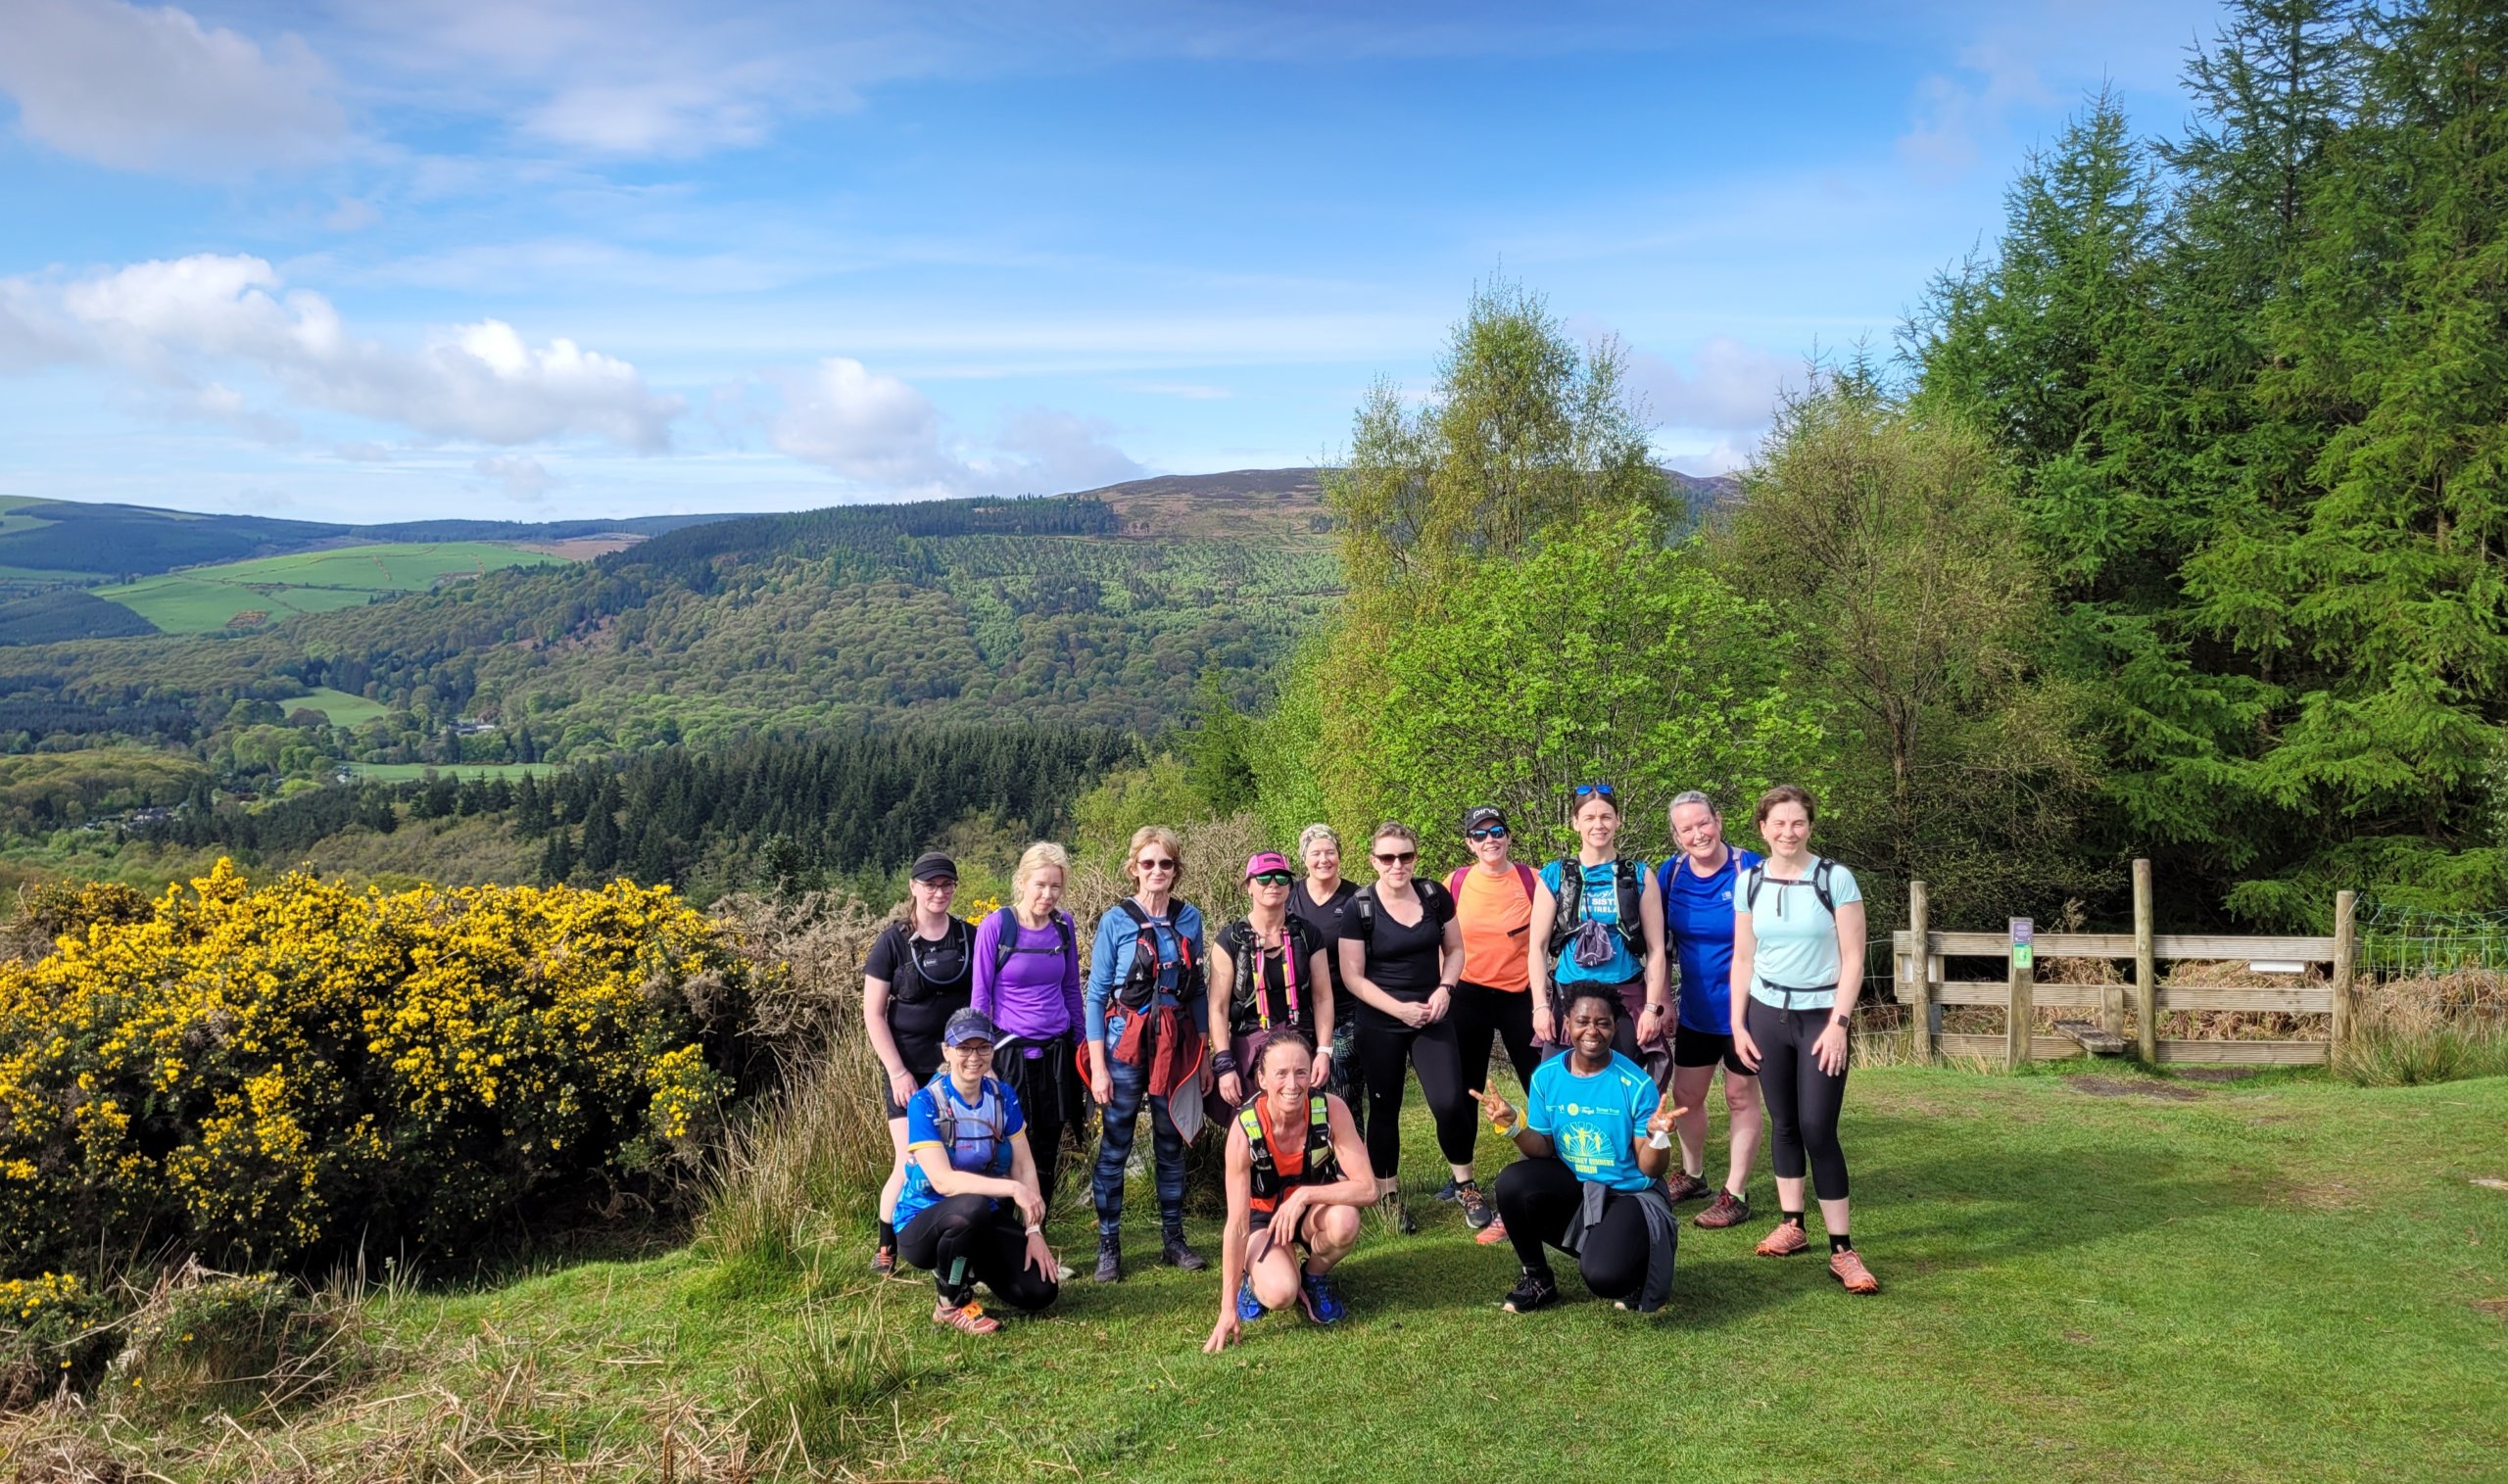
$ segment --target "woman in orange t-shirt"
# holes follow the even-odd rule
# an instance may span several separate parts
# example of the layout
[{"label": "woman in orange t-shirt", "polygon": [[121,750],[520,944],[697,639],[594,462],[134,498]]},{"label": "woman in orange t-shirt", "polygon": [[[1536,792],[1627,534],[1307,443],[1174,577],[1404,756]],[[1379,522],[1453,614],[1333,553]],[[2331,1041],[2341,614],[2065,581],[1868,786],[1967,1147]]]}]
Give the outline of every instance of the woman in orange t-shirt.
[{"label": "woman in orange t-shirt", "polygon": [[[1530,868],[1511,861],[1510,827],[1501,809],[1483,804],[1466,812],[1464,833],[1475,862],[1455,872],[1448,881],[1463,937],[1466,956],[1449,1014],[1458,1042],[1464,1086],[1485,1090],[1493,1037],[1502,1038],[1520,1086],[1527,1087],[1541,1057],[1534,1038],[1525,943],[1536,886]],[[1505,1240],[1494,1208],[1471,1177],[1458,1177],[1454,1196],[1483,1244]]]}]

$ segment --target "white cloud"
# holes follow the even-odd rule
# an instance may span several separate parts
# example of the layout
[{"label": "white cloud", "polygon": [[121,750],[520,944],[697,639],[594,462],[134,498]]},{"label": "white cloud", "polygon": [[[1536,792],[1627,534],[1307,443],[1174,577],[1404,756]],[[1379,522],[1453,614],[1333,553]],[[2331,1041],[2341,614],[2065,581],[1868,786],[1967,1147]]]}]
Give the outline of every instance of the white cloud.
[{"label": "white cloud", "polygon": [[112,168],[217,177],[242,174],[264,166],[302,165],[333,157],[347,142],[347,118],[331,95],[331,72],[307,45],[290,34],[265,48],[233,30],[206,27],[179,8],[145,9],[114,0],[6,0],[6,43],[0,43],[0,89],[16,99],[21,129],[55,150]]},{"label": "white cloud", "polygon": [[357,198],[342,198],[322,219],[322,225],[327,229],[340,232],[356,232],[376,224],[381,218],[380,212],[370,202]]},{"label": "white cloud", "polygon": [[1901,157],[1918,176],[1943,181],[1964,174],[1982,160],[1985,143],[2002,134],[2008,115],[2021,108],[2050,106],[2056,100],[2034,63],[2000,42],[1982,42],[1962,50],[1959,61],[1964,79],[1943,72],[1931,73],[1919,85],[1913,123],[1896,142]]},{"label": "white cloud", "polygon": [[767,133],[764,108],[700,81],[666,80],[631,84],[597,84],[566,89],[530,113],[523,122],[527,133],[600,154],[687,156],[717,148],[759,143]]},{"label": "white cloud", "polygon": [[[238,366],[261,372],[297,403],[404,426],[423,435],[511,445],[569,435],[589,435],[646,454],[668,448],[670,423],[685,407],[680,398],[652,393],[633,365],[560,338],[533,347],[509,324],[493,319],[433,330],[413,353],[354,336],[330,302],[317,292],[286,289],[270,263],[254,257],[203,255],[134,264],[70,283],[48,297],[29,280],[0,280],[0,309],[33,307],[39,317],[31,345],[54,360],[78,359],[120,369],[160,390],[197,395],[214,385],[219,367]],[[247,410],[231,398],[230,418]]]},{"label": "white cloud", "polygon": [[1662,356],[1634,349],[1627,354],[1631,388],[1642,395],[1656,421],[1671,427],[1712,432],[1753,432],[1767,425],[1784,381],[1801,370],[1800,360],[1722,335],[1705,340],[1692,354],[1687,371]]},{"label": "white cloud", "polygon": [[472,471],[479,476],[495,481],[508,497],[522,503],[533,503],[564,481],[550,472],[537,458],[527,455],[501,455],[477,458],[472,465]]},{"label": "white cloud", "polygon": [[931,498],[994,494],[1058,493],[1115,482],[1144,473],[1142,466],[1109,442],[1110,424],[1042,407],[1014,409],[989,447],[964,447],[951,437],[939,411],[921,391],[899,378],[876,372],[850,358],[828,358],[807,373],[781,378],[786,404],[769,427],[772,447],[792,457],[825,466],[865,492],[892,498]]}]

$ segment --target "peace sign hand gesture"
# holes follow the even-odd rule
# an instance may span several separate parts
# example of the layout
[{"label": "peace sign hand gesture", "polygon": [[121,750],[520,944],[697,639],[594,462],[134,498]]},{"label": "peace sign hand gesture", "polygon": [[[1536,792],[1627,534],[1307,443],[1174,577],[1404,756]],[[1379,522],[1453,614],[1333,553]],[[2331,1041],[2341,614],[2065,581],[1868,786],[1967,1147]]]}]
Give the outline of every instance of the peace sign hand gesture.
[{"label": "peace sign hand gesture", "polygon": [[1518,1112],[1502,1097],[1482,1089],[1471,1089],[1469,1094],[1479,1102],[1484,1114],[1494,1128],[1503,1133],[1512,1133],[1518,1121]]}]

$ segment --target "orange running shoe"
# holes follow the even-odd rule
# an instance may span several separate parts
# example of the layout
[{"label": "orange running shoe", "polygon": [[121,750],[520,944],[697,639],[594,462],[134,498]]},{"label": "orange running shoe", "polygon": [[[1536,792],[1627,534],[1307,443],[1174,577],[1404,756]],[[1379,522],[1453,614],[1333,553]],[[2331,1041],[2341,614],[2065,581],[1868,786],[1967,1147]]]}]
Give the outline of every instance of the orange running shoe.
[{"label": "orange running shoe", "polygon": [[1856,1251],[1851,1248],[1831,1254],[1829,1269],[1850,1294],[1862,1295],[1877,1294],[1880,1286]]},{"label": "orange running shoe", "polygon": [[1489,1224],[1475,1233],[1474,1240],[1478,1245],[1495,1245],[1508,1241],[1507,1231],[1503,1218],[1493,1216]]},{"label": "orange running shoe", "polygon": [[965,1305],[953,1308],[943,1303],[937,1303],[933,1317],[935,1322],[954,1328],[966,1334],[980,1336],[992,1334],[1000,1328],[1000,1322],[985,1314],[980,1304],[971,1299]]},{"label": "orange running shoe", "polygon": [[1755,1247],[1756,1255],[1767,1257],[1787,1257],[1803,1252],[1810,1245],[1804,1225],[1789,1221],[1782,1221],[1770,1234],[1760,1240]]}]

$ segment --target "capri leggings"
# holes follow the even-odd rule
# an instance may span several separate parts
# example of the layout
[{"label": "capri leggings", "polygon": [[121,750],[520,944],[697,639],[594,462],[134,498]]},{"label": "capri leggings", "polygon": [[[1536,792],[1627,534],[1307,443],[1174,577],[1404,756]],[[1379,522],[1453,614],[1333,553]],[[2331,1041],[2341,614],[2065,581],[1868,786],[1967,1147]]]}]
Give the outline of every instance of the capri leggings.
[{"label": "capri leggings", "polygon": [[1848,1173],[1837,1133],[1847,1076],[1844,1066],[1833,1076],[1820,1070],[1813,1047],[1829,1022],[1831,1009],[1779,1010],[1753,996],[1748,1003],[1745,1024],[1760,1054],[1760,1078],[1769,1121],[1771,1162],[1777,1177],[1803,1178],[1808,1161],[1815,1194],[1821,1201],[1846,1200],[1849,1194]]},{"label": "capri leggings", "polygon": [[973,1285],[980,1280],[1004,1302],[1023,1311],[1040,1310],[1053,1303],[1059,1288],[1052,1273],[1039,1274],[1028,1264],[1025,1226],[1015,1205],[973,1194],[947,1197],[918,1213],[899,1233],[899,1253],[907,1264],[933,1271],[940,1298],[953,1307],[963,1305],[972,1295]]},{"label": "capri leggings", "polygon": [[[1495,1185],[1495,1202],[1520,1265],[1527,1269],[1547,1269],[1546,1246],[1559,1246],[1570,1221],[1581,1217],[1582,1191],[1578,1176],[1554,1155],[1519,1159],[1503,1170]],[[1651,1249],[1644,1212],[1635,1198],[1615,1192],[1608,1196],[1601,1221],[1585,1235],[1578,1257],[1580,1276],[1591,1293],[1606,1300],[1633,1299],[1644,1285]]]},{"label": "capri leggings", "polygon": [[1451,1017],[1419,1029],[1363,1023],[1356,1029],[1356,1051],[1364,1074],[1369,1106],[1365,1139],[1374,1172],[1380,1180],[1398,1175],[1401,1144],[1400,1112],[1407,1082],[1406,1062],[1415,1070],[1434,1122],[1439,1147],[1450,1165],[1471,1164],[1477,1135],[1476,1106],[1463,1090],[1459,1045]]}]

